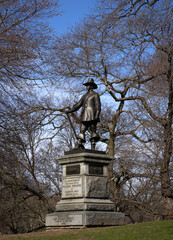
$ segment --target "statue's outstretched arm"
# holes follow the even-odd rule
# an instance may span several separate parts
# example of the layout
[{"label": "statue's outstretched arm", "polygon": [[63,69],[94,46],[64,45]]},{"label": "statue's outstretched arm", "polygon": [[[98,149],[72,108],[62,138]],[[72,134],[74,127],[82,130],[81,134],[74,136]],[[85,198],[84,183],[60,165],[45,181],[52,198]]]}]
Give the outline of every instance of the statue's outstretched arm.
[{"label": "statue's outstretched arm", "polygon": [[76,111],[82,106],[84,98],[84,96],[83,96],[78,103],[77,103],[72,107],[73,108],[69,110],[65,113],[71,113]]}]

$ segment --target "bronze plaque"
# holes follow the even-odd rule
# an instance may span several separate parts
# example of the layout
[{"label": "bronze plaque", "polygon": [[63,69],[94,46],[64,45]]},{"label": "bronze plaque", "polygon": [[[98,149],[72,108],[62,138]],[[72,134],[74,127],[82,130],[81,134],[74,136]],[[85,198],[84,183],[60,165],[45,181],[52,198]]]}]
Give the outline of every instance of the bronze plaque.
[{"label": "bronze plaque", "polygon": [[89,174],[99,175],[103,175],[103,165],[97,165],[89,164]]},{"label": "bronze plaque", "polygon": [[66,166],[66,175],[80,174],[80,165],[75,165],[73,166]]}]

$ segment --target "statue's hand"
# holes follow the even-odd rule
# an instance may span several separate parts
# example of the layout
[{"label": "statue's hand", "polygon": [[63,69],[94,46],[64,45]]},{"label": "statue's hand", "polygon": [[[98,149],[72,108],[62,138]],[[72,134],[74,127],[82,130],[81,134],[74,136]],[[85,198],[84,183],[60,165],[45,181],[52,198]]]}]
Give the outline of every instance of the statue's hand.
[{"label": "statue's hand", "polygon": [[96,119],[99,119],[99,114],[96,114],[95,118],[96,116]]},{"label": "statue's hand", "polygon": [[100,115],[99,111],[96,111],[95,117],[97,121],[98,119],[99,121],[99,115]]}]

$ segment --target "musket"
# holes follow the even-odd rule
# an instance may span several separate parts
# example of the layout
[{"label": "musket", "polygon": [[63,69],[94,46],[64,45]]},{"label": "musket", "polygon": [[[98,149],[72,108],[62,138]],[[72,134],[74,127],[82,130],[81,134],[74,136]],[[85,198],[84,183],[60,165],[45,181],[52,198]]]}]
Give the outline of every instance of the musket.
[{"label": "musket", "polygon": [[70,124],[76,138],[78,141],[78,138],[76,132],[72,123],[70,117],[68,113],[66,113]]}]

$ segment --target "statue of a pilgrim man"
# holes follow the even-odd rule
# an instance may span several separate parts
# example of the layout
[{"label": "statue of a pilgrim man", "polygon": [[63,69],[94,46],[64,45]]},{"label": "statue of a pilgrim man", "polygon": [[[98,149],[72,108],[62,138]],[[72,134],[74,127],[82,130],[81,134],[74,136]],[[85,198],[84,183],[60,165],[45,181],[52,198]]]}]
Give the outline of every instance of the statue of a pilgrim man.
[{"label": "statue of a pilgrim man", "polygon": [[84,95],[82,97],[78,103],[74,105],[72,109],[66,111],[67,114],[70,113],[77,111],[78,109],[82,107],[82,109],[80,119],[81,126],[79,135],[77,137],[78,142],[76,148],[84,148],[85,138],[85,132],[88,130],[92,131],[91,132],[91,140],[90,138],[91,144],[91,149],[95,151],[95,146],[97,141],[99,140],[99,136],[97,132],[96,131],[96,126],[99,121],[99,117],[101,109],[101,106],[99,94],[94,91],[93,90],[93,89],[97,89],[97,86],[92,78],[89,78],[87,83],[82,84],[87,87],[88,92]]}]

